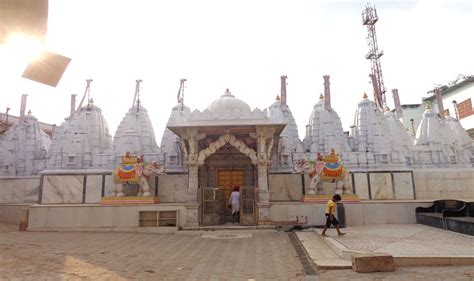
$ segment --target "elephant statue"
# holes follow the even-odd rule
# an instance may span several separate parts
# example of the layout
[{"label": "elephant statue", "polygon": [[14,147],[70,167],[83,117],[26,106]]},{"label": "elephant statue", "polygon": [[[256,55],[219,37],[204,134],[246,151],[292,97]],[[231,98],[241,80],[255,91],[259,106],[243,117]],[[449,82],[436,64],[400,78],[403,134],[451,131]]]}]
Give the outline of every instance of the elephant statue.
[{"label": "elephant statue", "polygon": [[151,196],[148,180],[151,176],[159,175],[160,174],[164,174],[165,170],[164,165],[159,164],[155,162],[151,163],[146,163],[139,161],[136,163],[122,163],[122,165],[114,169],[113,173],[116,184],[115,187],[115,196],[119,197],[124,196],[123,189],[123,184],[138,184],[139,187],[137,196]]},{"label": "elephant statue", "polygon": [[[309,161],[304,159],[297,162],[293,168],[294,172],[301,174],[308,174],[311,180],[310,186],[307,194],[323,194],[323,190],[319,183],[323,181],[336,182],[336,188],[335,193],[340,194],[347,194],[351,193],[350,176],[349,172],[339,160],[339,156],[333,152],[327,156],[322,156],[318,154],[318,157],[316,162]],[[342,182],[342,189],[340,185]]]}]

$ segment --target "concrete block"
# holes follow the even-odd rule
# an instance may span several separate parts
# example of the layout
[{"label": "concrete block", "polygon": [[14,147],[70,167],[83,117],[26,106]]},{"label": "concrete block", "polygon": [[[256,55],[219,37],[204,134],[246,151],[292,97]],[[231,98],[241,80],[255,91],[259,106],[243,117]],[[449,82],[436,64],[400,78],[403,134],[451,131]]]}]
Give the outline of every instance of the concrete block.
[{"label": "concrete block", "polygon": [[394,261],[393,256],[387,253],[356,253],[351,256],[352,264],[352,269],[357,272],[381,272],[394,271],[395,269]]}]

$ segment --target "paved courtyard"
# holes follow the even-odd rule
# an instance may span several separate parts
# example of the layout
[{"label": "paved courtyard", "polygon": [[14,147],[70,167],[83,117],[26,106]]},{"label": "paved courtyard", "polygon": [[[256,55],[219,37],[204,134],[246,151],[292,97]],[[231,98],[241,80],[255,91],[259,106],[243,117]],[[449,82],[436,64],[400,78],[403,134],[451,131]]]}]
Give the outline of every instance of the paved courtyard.
[{"label": "paved courtyard", "polygon": [[263,280],[301,280],[304,276],[302,268],[289,241],[287,234],[267,231],[252,233],[251,237],[235,238],[201,238],[202,232],[181,232],[175,234],[101,233],[16,232],[10,232],[4,228],[0,235],[0,279],[55,280],[81,279],[108,280],[244,280],[252,279]]},{"label": "paved courtyard", "polygon": [[0,280],[405,280],[474,280],[474,267],[467,266],[451,267],[443,267],[397,268],[396,272],[386,273],[359,274],[349,270],[341,270],[321,271],[317,276],[305,276],[301,263],[292,245],[287,233],[272,231],[235,231],[231,234],[215,232],[216,236],[205,233],[191,231],[174,234],[112,233],[18,232],[15,227],[0,224]]}]

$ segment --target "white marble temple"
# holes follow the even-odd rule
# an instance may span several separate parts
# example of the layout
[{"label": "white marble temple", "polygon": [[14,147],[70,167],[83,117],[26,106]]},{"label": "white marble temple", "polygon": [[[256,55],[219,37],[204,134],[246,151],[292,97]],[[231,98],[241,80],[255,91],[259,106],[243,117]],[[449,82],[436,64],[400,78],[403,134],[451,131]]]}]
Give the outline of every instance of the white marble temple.
[{"label": "white marble temple", "polygon": [[80,175],[45,175],[43,182],[42,204],[54,203],[52,204],[61,203],[82,203],[83,186],[84,176]]},{"label": "white marble temple", "polygon": [[269,183],[270,195],[270,201],[297,201],[301,199],[302,195],[302,182],[301,175],[297,174],[269,174],[268,179]]},{"label": "white marble temple", "polygon": [[102,185],[102,175],[87,175],[86,186],[86,192],[85,203],[99,203],[101,199]]},{"label": "white marble temple", "polygon": [[383,199],[385,200],[390,199],[394,199],[394,196],[392,186],[392,181],[390,173],[370,173],[369,176],[371,191],[371,195],[372,199]]},{"label": "white marble temple", "polygon": [[394,185],[395,195],[395,199],[414,199],[412,177],[411,173],[408,172],[404,173],[393,173]]}]

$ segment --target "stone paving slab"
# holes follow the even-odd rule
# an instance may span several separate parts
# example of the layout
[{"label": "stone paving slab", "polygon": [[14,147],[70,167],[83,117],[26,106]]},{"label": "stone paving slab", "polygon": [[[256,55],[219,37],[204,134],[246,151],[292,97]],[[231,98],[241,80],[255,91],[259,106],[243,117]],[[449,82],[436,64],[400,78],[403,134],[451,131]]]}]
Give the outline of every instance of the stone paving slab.
[{"label": "stone paving slab", "polygon": [[318,269],[343,269],[352,267],[351,261],[345,260],[341,258],[329,247],[324,242],[318,234],[314,232],[296,232],[298,238],[301,242],[312,261],[314,262]]},{"label": "stone paving slab", "polygon": [[[355,252],[385,252],[394,256],[398,265],[417,265],[416,258],[423,259],[422,265],[446,265],[452,264],[467,265],[474,265],[474,237],[449,231],[445,231],[427,226],[415,224],[409,224],[405,225],[376,225],[349,227],[344,230],[348,233],[344,236],[338,236],[334,235],[323,240],[334,249],[339,256],[345,259],[350,258],[350,253]],[[410,259],[414,264],[407,263]],[[432,261],[432,264],[427,263],[428,260]]]}]

